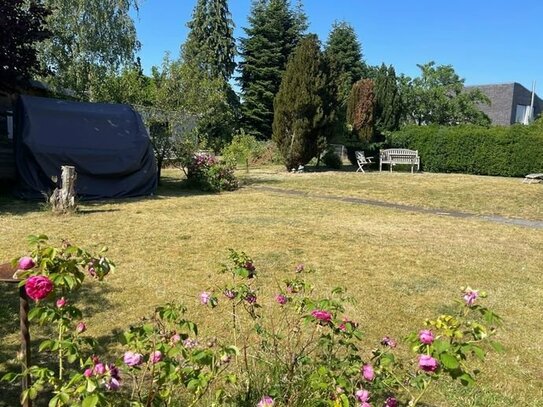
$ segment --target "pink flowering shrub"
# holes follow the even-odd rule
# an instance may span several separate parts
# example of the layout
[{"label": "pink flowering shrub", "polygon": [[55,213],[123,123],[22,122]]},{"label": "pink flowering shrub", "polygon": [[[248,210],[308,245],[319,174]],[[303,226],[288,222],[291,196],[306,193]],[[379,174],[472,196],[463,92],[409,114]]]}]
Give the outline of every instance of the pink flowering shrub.
[{"label": "pink flowering shrub", "polygon": [[[333,288],[328,295],[316,295],[305,277],[314,271],[310,267],[299,265],[270,293],[263,292],[259,284],[261,272],[252,258],[242,252],[230,250],[228,261],[219,269],[225,280],[221,285],[203,287],[194,299],[203,312],[221,313],[220,317],[231,324],[233,345],[222,339],[200,337],[197,324],[186,318],[187,307],[172,303],[156,308],[152,315],[129,327],[121,336],[122,350],[113,345],[118,357],[109,358],[97,356],[95,341],[85,335],[87,328],[82,315],[70,295],[81,287],[85,277],[101,280],[115,267],[103,252],[93,255],[66,242],[59,248],[48,247],[46,236],[31,237],[33,249],[30,255],[15,261],[24,272],[28,295],[36,301],[30,313],[30,320],[55,327],[55,336],[40,343],[39,351],[57,355],[58,367],[31,366],[28,371],[32,377],[32,387],[21,397],[34,399],[40,391],[50,395],[49,406],[125,406],[213,405],[218,406],[323,406],[394,407],[418,405],[436,382],[448,378],[467,386],[475,384],[478,371],[474,366],[474,360],[484,361],[488,349],[502,350],[492,339],[502,319],[481,304],[486,294],[470,288],[463,289],[458,298],[456,311],[426,320],[420,329],[399,340],[385,336],[370,349],[363,342],[363,329],[353,316],[346,314],[345,303],[353,302],[344,288]],[[10,373],[3,380],[15,381],[22,375]],[[406,358],[405,347],[413,353]]]},{"label": "pink flowering shrub", "polygon": [[236,373],[251,384],[250,388],[240,386],[231,392],[240,400],[253,400],[254,405],[292,405],[389,407],[416,406],[435,382],[447,377],[458,380],[465,385],[475,384],[477,370],[473,366],[473,359],[484,360],[488,348],[500,349],[500,345],[491,340],[501,322],[500,317],[476,302],[485,296],[470,288],[462,291],[457,312],[424,322],[425,328],[406,336],[405,343],[415,353],[411,358],[405,359],[396,340],[387,336],[369,352],[362,346],[363,332],[357,322],[345,314],[344,303],[351,301],[344,288],[335,288],[324,298],[314,297],[312,287],[303,277],[313,271],[302,265],[295,266],[293,275],[282,283],[279,293],[275,291],[267,300],[280,310],[270,314],[263,309],[256,265],[245,253],[230,250],[230,264],[223,265],[221,272],[229,276],[223,286],[206,288],[206,296],[214,299],[213,312],[225,311],[225,318],[231,314],[236,344],[246,354],[242,361],[237,358],[234,364]]},{"label": "pink flowering shrub", "polygon": [[195,153],[188,163],[186,172],[189,185],[194,186],[204,191],[216,192],[236,190],[240,185],[234,175],[235,165],[221,162],[213,155],[205,153]]},{"label": "pink flowering shrub", "polygon": [[[27,368],[32,380],[32,386],[21,395],[23,400],[36,398],[40,391],[50,391],[52,395],[49,406],[73,405],[75,400],[83,401],[91,392],[91,386],[80,387],[83,382],[91,377],[104,383],[104,389],[115,390],[119,385],[119,376],[115,366],[96,363],[92,369],[90,356],[95,343],[93,339],[82,335],[86,330],[86,326],[82,319],[82,312],[68,297],[78,290],[87,276],[101,281],[115,266],[105,255],[105,247],[95,255],[64,240],[60,247],[49,246],[47,235],[29,236],[31,254],[13,261],[13,265],[23,272],[19,276],[23,278],[22,284],[28,297],[36,303],[29,313],[29,321],[52,328],[55,333],[52,337],[41,342],[38,350],[56,355],[57,365],[54,369],[37,365]],[[7,373],[2,380],[15,381],[21,374]]]}]

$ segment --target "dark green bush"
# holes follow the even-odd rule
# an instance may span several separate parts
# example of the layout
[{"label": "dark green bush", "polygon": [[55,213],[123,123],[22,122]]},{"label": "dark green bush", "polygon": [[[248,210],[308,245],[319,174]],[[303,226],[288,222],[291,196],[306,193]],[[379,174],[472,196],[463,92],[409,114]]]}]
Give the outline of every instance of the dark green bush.
[{"label": "dark green bush", "polygon": [[399,131],[392,133],[387,140],[390,147],[403,148],[418,150],[421,160],[421,166],[423,170],[431,172],[460,173],[483,175],[518,177],[531,173],[543,171],[543,128],[536,123],[530,126],[516,125],[508,127],[492,127],[488,128],[471,125],[450,126],[408,126]]},{"label": "dark green bush", "polygon": [[328,149],[325,153],[322,158],[322,160],[325,166],[332,169],[341,169],[342,165],[342,161],[339,155],[332,149]]}]

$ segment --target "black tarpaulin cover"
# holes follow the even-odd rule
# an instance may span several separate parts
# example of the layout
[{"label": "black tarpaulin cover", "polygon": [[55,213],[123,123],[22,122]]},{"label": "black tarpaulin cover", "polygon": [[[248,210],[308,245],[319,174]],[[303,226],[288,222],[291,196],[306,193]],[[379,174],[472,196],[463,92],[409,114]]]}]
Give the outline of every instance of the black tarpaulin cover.
[{"label": "black tarpaulin cover", "polygon": [[157,182],[157,168],[149,136],[138,113],[129,105],[116,104],[84,103],[21,95],[16,114],[15,151],[19,182],[16,192],[20,197],[28,199],[42,199],[44,193],[50,193],[57,185],[52,181],[52,176],[60,180],[60,170],[62,165],[73,165],[77,172],[76,189],[79,198],[87,200],[141,196],[153,194],[156,190]]}]

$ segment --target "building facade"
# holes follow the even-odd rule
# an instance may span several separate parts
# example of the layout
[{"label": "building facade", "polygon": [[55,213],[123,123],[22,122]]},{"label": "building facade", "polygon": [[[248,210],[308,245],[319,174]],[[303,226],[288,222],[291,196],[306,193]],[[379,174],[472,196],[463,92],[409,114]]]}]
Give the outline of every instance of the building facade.
[{"label": "building facade", "polygon": [[[517,123],[527,123],[530,116],[530,109],[532,96],[532,92],[520,84],[516,83],[469,86],[465,88],[468,90],[478,88],[490,99],[491,105],[480,105],[480,109],[490,117],[492,125],[511,125]],[[543,100],[536,95],[534,98],[534,106],[533,119],[538,118],[541,114],[543,110]]]}]

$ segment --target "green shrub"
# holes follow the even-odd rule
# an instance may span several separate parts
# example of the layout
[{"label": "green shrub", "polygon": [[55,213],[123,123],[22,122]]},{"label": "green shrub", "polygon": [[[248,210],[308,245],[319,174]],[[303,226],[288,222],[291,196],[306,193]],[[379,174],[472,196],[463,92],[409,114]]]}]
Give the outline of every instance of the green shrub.
[{"label": "green shrub", "polygon": [[234,174],[235,167],[231,164],[219,161],[215,156],[205,153],[196,153],[193,157],[187,168],[187,180],[190,185],[205,191],[213,192],[230,191],[235,190],[240,186]]},{"label": "green shrub", "polygon": [[449,127],[441,126],[408,126],[397,132],[392,133],[388,138],[388,144],[392,147],[413,149],[418,151],[421,158],[421,166],[426,171],[433,172],[460,173],[484,175],[518,177],[535,172],[540,172],[543,168],[543,129],[536,123],[530,126],[516,125],[508,127],[481,127],[473,125],[465,125]]},{"label": "green shrub", "polygon": [[322,160],[325,166],[332,169],[341,169],[342,165],[342,161],[338,154],[332,149],[329,148],[325,153],[322,158]]},{"label": "green shrub", "polygon": [[240,164],[245,166],[247,173],[249,170],[249,165],[258,154],[263,147],[255,138],[256,137],[246,134],[243,130],[234,136],[231,143],[224,148],[222,152],[222,157],[228,162],[235,164]]}]

